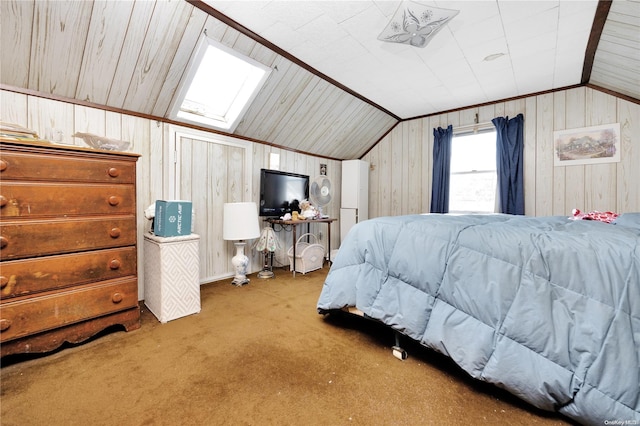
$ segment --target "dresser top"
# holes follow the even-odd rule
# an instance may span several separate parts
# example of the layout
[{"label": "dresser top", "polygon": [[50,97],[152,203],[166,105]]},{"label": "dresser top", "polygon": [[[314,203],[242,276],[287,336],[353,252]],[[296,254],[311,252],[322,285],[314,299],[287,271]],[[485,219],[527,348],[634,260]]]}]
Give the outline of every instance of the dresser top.
[{"label": "dresser top", "polygon": [[37,151],[41,149],[61,151],[61,152],[65,151],[104,154],[134,157],[140,157],[140,154],[129,152],[112,151],[96,149],[90,147],[86,147],[66,144],[57,144],[47,140],[39,139],[26,139],[22,140],[0,137],[0,148],[5,149],[9,149],[13,147],[21,150],[28,151],[32,149]]}]

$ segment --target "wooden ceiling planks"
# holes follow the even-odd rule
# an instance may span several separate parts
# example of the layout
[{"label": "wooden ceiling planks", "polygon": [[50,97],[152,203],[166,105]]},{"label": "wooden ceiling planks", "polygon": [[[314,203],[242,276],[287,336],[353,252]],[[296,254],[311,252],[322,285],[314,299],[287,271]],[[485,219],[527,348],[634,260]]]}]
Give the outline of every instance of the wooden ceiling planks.
[{"label": "wooden ceiling planks", "polygon": [[613,1],[597,48],[591,74],[590,83],[617,91],[635,98],[640,98],[640,58],[637,53],[640,48],[640,2],[622,1]]},{"label": "wooden ceiling planks", "polygon": [[315,127],[309,135],[308,139],[315,141],[313,148],[322,151],[329,150],[334,143],[341,143],[345,141],[333,137],[341,132],[340,130],[346,122],[344,120],[350,109],[357,107],[358,103],[354,98],[340,96],[336,96],[336,100],[331,110],[326,112],[326,119],[320,122],[321,125]]},{"label": "wooden ceiling planks", "polygon": [[271,140],[279,127],[291,128],[297,125],[288,118],[293,114],[292,106],[295,105],[303,110],[305,109],[305,102],[304,98],[301,103],[295,103],[300,97],[309,93],[305,89],[310,85],[314,78],[314,76],[305,70],[297,66],[293,66],[286,71],[285,78],[279,80],[279,83],[267,101],[266,107],[261,108],[260,114],[253,117],[254,127],[257,131],[253,134],[259,139],[266,140]]},{"label": "wooden ceiling planks", "polygon": [[278,57],[274,63],[272,72],[262,88],[252,103],[249,107],[237,129],[236,133],[247,136],[251,135],[257,139],[264,140],[268,140],[261,137],[263,126],[268,126],[269,122],[276,119],[271,112],[279,100],[279,97],[282,92],[282,88],[287,86],[288,82],[296,72],[297,68],[292,62],[282,57]]},{"label": "wooden ceiling planks", "polygon": [[76,89],[85,46],[93,3],[89,2],[74,2],[72,7],[67,6],[64,2],[48,2],[36,1],[34,6],[33,27],[29,73],[29,87],[35,90],[49,94],[73,97]]},{"label": "wooden ceiling planks", "polygon": [[127,32],[128,26],[123,24],[129,22],[132,14],[134,2],[95,2],[91,16],[77,87],[75,94],[75,98],[99,104],[107,104],[111,81],[117,67]]},{"label": "wooden ceiling planks", "polygon": [[107,80],[104,84],[109,84],[109,95],[106,105],[117,108],[124,108],[124,100],[133,77],[135,68],[142,48],[155,6],[155,2],[147,1],[139,1],[134,4],[133,12],[129,21],[125,22],[114,23],[114,25],[127,25],[127,33],[118,59],[118,63],[113,77]]},{"label": "wooden ceiling planks", "polygon": [[271,134],[271,139],[278,144],[284,144],[291,140],[295,140],[295,132],[303,125],[303,121],[309,112],[313,107],[313,100],[317,95],[319,85],[321,85],[322,80],[317,78],[311,78],[308,84],[305,85],[304,89],[297,98],[291,105],[291,112],[281,121],[281,125],[274,129]]},{"label": "wooden ceiling planks", "polygon": [[182,0],[174,0],[170,1],[157,1],[140,53],[137,59],[136,66],[123,103],[123,108],[144,113],[150,114],[154,104],[159,95],[179,46],[189,20],[193,7]]},{"label": "wooden ceiling planks", "polygon": [[169,118],[170,110],[184,80],[192,57],[196,51],[199,42],[207,25],[207,15],[202,13],[197,9],[193,8],[184,32],[172,60],[167,74],[164,80],[154,104],[151,114],[157,116]]},{"label": "wooden ceiling planks", "polygon": [[325,92],[321,102],[318,103],[314,116],[315,120],[309,120],[302,129],[300,136],[295,140],[289,140],[287,143],[299,150],[311,152],[323,152],[321,148],[323,141],[318,138],[335,118],[335,112],[343,98],[340,96],[343,92],[335,86],[329,86]]},{"label": "wooden ceiling planks", "polygon": [[319,111],[324,101],[328,97],[327,93],[334,87],[328,81],[316,77],[309,86],[310,90],[310,94],[304,101],[304,108],[300,108],[292,112],[289,120],[284,127],[280,128],[278,132],[274,134],[274,142],[284,145],[290,143],[292,148],[297,148],[300,143],[295,143],[304,139],[303,134],[304,130],[317,120],[320,115]]},{"label": "wooden ceiling planks", "polygon": [[354,138],[358,138],[359,134],[352,132],[356,129],[349,123],[356,122],[362,123],[366,122],[366,113],[371,111],[364,103],[353,107],[346,111],[345,112],[340,124],[340,127],[331,133],[327,134],[326,148],[327,152],[331,152],[330,156],[340,155],[352,149]]},{"label": "wooden ceiling planks", "polygon": [[[10,2],[4,1],[0,1],[0,15],[2,18],[2,24],[0,27],[0,41],[3,53],[3,57],[0,63],[0,75],[2,75],[2,81],[7,84],[19,87],[28,87],[29,78],[30,53],[32,41],[32,32],[31,32],[34,10],[34,3],[27,1]],[[11,52],[10,61],[6,52]]]},{"label": "wooden ceiling planks", "polygon": [[[234,50],[250,58],[254,47],[257,43],[256,41],[242,34],[236,30],[229,27],[225,33],[225,38],[222,40],[223,44],[226,44]],[[234,36],[233,42],[227,39],[232,33]]]},{"label": "wooden ceiling planks", "polygon": [[[377,135],[376,141],[382,138],[396,123],[392,118],[378,110],[368,110],[365,116],[358,121],[360,125],[356,130],[345,137],[343,143],[333,145],[328,153],[329,157],[342,158],[361,158],[375,143],[369,143],[369,139],[362,139],[370,137],[370,135]],[[370,134],[365,134],[359,131],[362,128],[369,129]],[[348,154],[352,157],[347,157]]]},{"label": "wooden ceiling planks", "polygon": [[266,84],[248,110],[235,135],[297,151],[327,157],[329,152],[339,154],[339,159],[351,159],[364,152],[397,122],[396,118],[337,86],[245,34],[182,0],[110,2],[100,1],[54,2],[12,0],[1,2],[2,51],[14,51],[12,61],[2,61],[1,83],[53,96],[159,118],[167,118],[199,40],[204,31],[210,37],[274,69]]}]

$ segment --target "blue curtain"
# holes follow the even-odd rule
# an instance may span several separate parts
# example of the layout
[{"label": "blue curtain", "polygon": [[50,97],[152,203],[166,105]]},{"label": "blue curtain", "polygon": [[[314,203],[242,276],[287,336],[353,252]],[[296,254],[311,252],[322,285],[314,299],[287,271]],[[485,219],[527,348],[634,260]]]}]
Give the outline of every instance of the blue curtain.
[{"label": "blue curtain", "polygon": [[433,161],[432,194],[430,208],[430,213],[448,213],[449,209],[449,187],[450,171],[451,149],[453,134],[453,129],[451,124],[445,129],[440,127],[433,130],[434,136]]},{"label": "blue curtain", "polygon": [[519,114],[512,119],[500,117],[494,118],[492,121],[497,131],[496,161],[498,185],[498,194],[499,199],[500,213],[520,215],[524,215],[524,194],[523,171],[523,125],[524,119],[522,114]]}]

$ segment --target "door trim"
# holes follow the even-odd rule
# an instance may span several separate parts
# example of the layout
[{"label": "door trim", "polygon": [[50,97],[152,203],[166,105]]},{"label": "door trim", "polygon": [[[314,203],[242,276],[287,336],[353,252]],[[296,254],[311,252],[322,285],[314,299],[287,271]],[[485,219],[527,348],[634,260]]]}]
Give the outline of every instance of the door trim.
[{"label": "door trim", "polygon": [[243,189],[244,199],[241,201],[253,201],[250,199],[252,192],[252,143],[248,141],[227,136],[174,125],[169,125],[169,143],[165,145],[165,156],[166,160],[165,169],[167,173],[167,181],[168,185],[164,191],[168,199],[181,199],[177,180],[181,173],[181,151],[178,146],[180,139],[184,137],[241,148],[245,150],[244,163],[244,178],[245,186]]}]

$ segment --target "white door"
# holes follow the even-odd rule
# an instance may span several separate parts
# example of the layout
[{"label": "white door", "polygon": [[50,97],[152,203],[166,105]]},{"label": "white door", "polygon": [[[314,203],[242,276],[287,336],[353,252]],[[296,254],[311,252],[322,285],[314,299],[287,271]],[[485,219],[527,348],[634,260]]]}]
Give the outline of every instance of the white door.
[{"label": "white door", "polygon": [[[232,276],[234,272],[231,262],[235,250],[232,242],[222,240],[223,218],[223,205],[227,202],[249,201],[251,192],[251,162],[250,143],[221,136],[180,129],[182,130],[173,132],[175,164],[174,175],[175,199],[191,200],[193,204],[194,220],[194,233],[200,235],[200,282],[203,283]],[[249,271],[253,270],[249,264]]]},{"label": "white door", "polygon": [[340,232],[341,242],[343,242],[348,232],[358,221],[357,215],[358,209],[340,209]]}]

